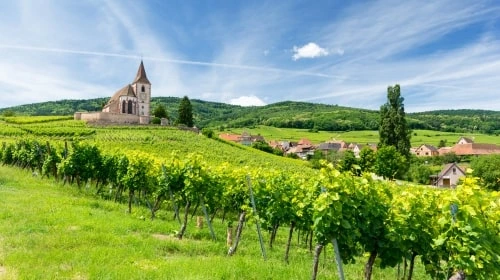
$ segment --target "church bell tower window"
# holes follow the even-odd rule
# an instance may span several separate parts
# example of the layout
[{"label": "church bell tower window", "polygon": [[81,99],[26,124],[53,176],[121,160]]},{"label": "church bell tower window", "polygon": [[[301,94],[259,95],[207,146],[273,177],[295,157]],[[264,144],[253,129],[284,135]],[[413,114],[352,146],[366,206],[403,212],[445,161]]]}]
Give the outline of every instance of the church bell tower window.
[{"label": "church bell tower window", "polygon": [[141,92],[145,92],[145,87],[146,86],[142,85],[141,90]]}]

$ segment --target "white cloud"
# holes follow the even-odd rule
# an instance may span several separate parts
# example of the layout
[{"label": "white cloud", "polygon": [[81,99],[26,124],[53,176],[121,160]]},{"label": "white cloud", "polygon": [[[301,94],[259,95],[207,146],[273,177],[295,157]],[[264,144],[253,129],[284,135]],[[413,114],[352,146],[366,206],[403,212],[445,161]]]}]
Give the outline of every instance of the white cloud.
[{"label": "white cloud", "polygon": [[259,98],[253,95],[250,96],[242,96],[230,100],[230,104],[234,105],[247,106],[263,106],[267,104]]},{"label": "white cloud", "polygon": [[311,42],[301,47],[294,46],[293,49],[294,54],[292,55],[293,60],[297,60],[301,58],[314,58],[323,56],[327,56],[329,53],[326,49],[322,48],[315,43]]}]

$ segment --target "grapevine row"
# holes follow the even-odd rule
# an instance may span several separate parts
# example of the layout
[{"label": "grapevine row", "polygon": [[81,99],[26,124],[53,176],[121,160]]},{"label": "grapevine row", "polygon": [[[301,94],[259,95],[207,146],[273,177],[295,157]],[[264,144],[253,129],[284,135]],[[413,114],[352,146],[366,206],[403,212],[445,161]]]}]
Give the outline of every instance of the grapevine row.
[{"label": "grapevine row", "polygon": [[[415,261],[418,256],[423,263],[427,273],[436,279],[443,279],[458,271],[474,279],[491,279],[492,275],[500,275],[500,193],[481,190],[475,178],[466,178],[456,190],[445,190],[414,186],[400,186],[390,182],[373,180],[369,175],[358,177],[348,173],[342,173],[325,163],[319,174],[315,175],[263,168],[233,167],[228,164],[211,165],[198,154],[182,156],[174,152],[167,158],[158,158],[144,152],[112,153],[103,152],[96,145],[73,142],[68,146],[33,140],[22,140],[14,143],[3,143],[0,152],[1,163],[28,169],[39,174],[79,186],[92,183],[97,193],[118,201],[127,194],[128,209],[131,213],[134,199],[140,201],[150,209],[152,219],[160,208],[169,205],[175,210],[175,217],[182,222],[177,238],[182,238],[185,233],[189,212],[197,205],[203,205],[211,216],[218,212],[238,214],[240,218],[237,233],[237,240],[241,234],[242,222],[251,219],[259,222],[272,233],[268,244],[271,248],[279,226],[287,226],[289,235],[284,258],[287,262],[292,235],[298,231],[313,234],[316,244],[315,259],[319,259],[320,250],[335,239],[338,243],[341,258],[345,263],[354,262],[366,255],[365,279],[370,279],[375,260],[379,258],[381,267],[404,264],[402,279],[411,279]],[[251,178],[259,216],[255,215],[251,209],[247,177]],[[228,254],[236,253],[238,241],[235,243]],[[104,188],[109,186],[111,191],[104,193]]]}]

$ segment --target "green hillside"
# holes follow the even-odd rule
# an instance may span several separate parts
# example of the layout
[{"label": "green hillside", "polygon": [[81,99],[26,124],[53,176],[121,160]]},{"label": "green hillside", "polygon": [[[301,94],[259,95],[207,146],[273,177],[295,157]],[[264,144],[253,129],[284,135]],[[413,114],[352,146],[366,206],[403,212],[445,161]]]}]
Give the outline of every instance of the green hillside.
[{"label": "green hillside", "polygon": [[[245,107],[193,99],[192,101],[195,123],[197,127],[210,127],[220,129],[250,127],[261,125],[282,128],[288,128],[307,129],[317,131],[347,131],[378,130],[379,115],[378,111],[322,104],[288,101],[271,104],[259,107]],[[419,129],[461,133],[473,133],[478,132],[490,134],[500,134],[500,111],[474,110],[440,110],[408,114],[407,118],[410,129]],[[99,111],[108,98],[99,98],[87,100],[66,100],[25,105],[8,108],[0,109],[0,114],[13,113],[20,115],[71,115],[77,111]],[[166,108],[169,115],[174,121],[177,117],[177,109],[181,98],[173,97],[153,97],[152,102],[153,109],[159,104],[163,104]]]},{"label": "green hillside", "polygon": [[248,147],[215,139],[210,139],[202,135],[188,131],[180,130],[174,127],[146,126],[91,126],[82,121],[77,121],[59,117],[4,117],[0,122],[0,140],[7,142],[18,139],[35,138],[39,141],[44,140],[57,141],[61,146],[66,141],[78,140],[83,142],[92,143],[106,150],[123,152],[138,151],[149,153],[159,158],[170,158],[173,152],[177,152],[183,156],[192,153],[197,153],[217,164],[228,163],[234,166],[249,166],[253,167],[268,166],[283,170],[304,168],[307,164],[303,161],[277,156]]}]

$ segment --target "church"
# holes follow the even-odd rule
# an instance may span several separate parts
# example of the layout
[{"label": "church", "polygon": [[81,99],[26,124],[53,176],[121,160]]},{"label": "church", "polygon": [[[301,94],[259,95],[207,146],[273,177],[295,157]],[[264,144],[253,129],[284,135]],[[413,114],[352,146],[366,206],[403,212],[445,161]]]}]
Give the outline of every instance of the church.
[{"label": "church", "polygon": [[115,92],[103,108],[101,112],[90,112],[88,113],[78,112],[74,114],[74,120],[83,120],[88,122],[107,123],[140,124],[149,124],[150,118],[151,84],[147,77],[143,62],[142,60],[141,62],[135,78],[132,83],[127,85]]}]

